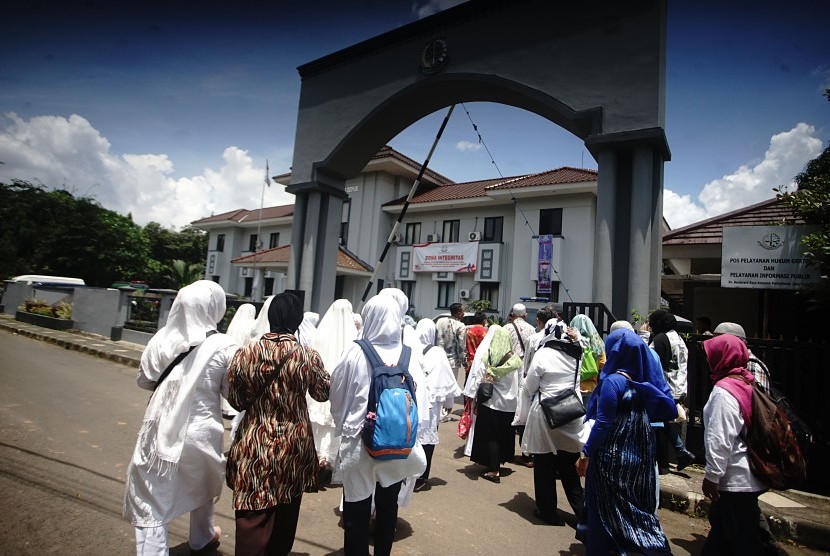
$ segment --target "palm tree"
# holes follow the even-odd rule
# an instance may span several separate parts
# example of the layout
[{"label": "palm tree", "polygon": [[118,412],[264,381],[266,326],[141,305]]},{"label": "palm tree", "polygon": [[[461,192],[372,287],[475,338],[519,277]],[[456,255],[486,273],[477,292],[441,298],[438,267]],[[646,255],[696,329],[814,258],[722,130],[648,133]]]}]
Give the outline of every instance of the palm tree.
[{"label": "palm tree", "polygon": [[203,278],[204,265],[199,263],[189,264],[182,260],[173,260],[169,269],[168,275],[176,289],[180,289],[198,280]]}]

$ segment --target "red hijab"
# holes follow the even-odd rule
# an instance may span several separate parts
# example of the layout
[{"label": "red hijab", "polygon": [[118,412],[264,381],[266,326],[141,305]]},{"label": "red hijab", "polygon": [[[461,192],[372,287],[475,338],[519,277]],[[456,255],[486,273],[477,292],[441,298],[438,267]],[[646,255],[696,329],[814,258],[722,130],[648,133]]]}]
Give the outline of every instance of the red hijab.
[{"label": "red hijab", "polygon": [[746,368],[749,358],[749,352],[744,342],[739,338],[731,334],[722,334],[705,341],[703,345],[711,370],[711,377],[712,383],[724,389],[736,398],[747,426],[749,426],[752,416],[753,374]]}]

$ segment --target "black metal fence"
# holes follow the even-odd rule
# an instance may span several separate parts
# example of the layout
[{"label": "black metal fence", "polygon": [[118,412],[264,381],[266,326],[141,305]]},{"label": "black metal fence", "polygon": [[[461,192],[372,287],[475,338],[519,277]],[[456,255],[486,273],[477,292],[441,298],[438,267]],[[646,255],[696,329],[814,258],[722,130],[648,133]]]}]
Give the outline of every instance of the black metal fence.
[{"label": "black metal fence", "polygon": [[587,316],[591,319],[600,335],[604,337],[609,333],[611,325],[617,320],[607,307],[602,303],[574,302],[564,302],[562,310],[562,316],[566,322],[570,322],[578,314],[583,314]]},{"label": "black metal fence", "polygon": [[[830,385],[830,360],[827,356],[828,343],[798,342],[755,339],[748,339],[747,343],[752,353],[766,364],[769,369],[773,385],[784,394],[803,420],[810,426],[817,440],[808,454],[808,482],[803,488],[808,491],[823,494],[830,494],[830,476],[826,472],[830,463],[830,446],[827,441],[830,430],[830,414],[824,406],[829,401],[824,399]],[[694,335],[685,340],[689,350],[688,373],[688,410],[687,447],[699,456],[699,462],[704,458],[702,411],[711,390],[710,371],[701,342],[711,337]]]}]

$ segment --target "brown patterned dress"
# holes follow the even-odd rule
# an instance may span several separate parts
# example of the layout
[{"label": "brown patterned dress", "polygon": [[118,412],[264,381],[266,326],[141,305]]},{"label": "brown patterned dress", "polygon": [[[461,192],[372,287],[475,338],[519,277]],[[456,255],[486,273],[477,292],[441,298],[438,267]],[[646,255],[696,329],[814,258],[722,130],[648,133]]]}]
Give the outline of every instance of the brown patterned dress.
[{"label": "brown patterned dress", "polygon": [[290,356],[264,394],[256,398],[275,368],[297,344],[294,335],[267,333],[257,342],[237,351],[228,369],[229,394],[228,400],[234,408],[246,411],[228,456],[226,482],[234,493],[234,509],[239,510],[262,510],[281,504],[287,504],[304,492],[317,491],[318,460],[314,445],[305,397],[306,391],[317,401],[327,401],[331,382],[319,355],[313,348],[300,347]]}]

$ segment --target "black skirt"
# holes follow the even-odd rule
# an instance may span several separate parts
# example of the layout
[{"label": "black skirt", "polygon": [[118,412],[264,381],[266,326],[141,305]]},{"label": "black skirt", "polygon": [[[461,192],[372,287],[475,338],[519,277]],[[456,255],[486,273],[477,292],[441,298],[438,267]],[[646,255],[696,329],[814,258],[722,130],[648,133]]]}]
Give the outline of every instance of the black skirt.
[{"label": "black skirt", "polygon": [[495,410],[480,404],[477,407],[477,414],[471,456],[471,460],[492,470],[498,470],[501,463],[511,462],[514,458],[515,432],[512,423],[514,416],[514,412],[507,412]]}]

